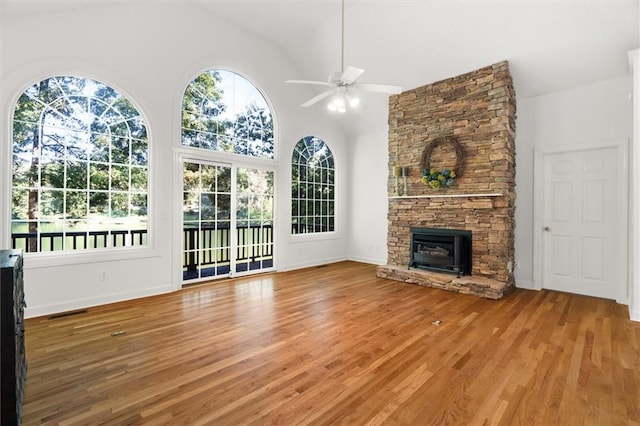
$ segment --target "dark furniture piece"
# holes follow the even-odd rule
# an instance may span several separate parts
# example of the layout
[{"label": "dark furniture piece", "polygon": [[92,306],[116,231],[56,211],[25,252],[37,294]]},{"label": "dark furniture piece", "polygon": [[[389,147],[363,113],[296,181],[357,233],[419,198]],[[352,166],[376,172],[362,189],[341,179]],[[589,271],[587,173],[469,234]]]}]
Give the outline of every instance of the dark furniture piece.
[{"label": "dark furniture piece", "polygon": [[0,389],[1,408],[0,415],[0,425],[17,425],[21,424],[21,417],[23,394],[27,367],[24,343],[24,325],[23,321],[25,304],[23,285],[23,256],[21,250],[0,250]]}]

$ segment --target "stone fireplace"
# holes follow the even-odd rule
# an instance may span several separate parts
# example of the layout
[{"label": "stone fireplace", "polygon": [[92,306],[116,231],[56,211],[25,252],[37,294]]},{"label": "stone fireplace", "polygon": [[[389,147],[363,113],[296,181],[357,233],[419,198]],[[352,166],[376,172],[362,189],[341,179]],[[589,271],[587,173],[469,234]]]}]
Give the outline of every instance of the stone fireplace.
[{"label": "stone fireplace", "polygon": [[[381,277],[495,299],[501,298],[513,289],[515,175],[515,129],[516,107],[513,85],[507,62],[504,61],[475,71],[391,96],[389,104],[389,178],[388,183],[389,205],[388,209],[387,264],[377,267],[377,275]],[[451,229],[468,231],[471,236],[471,274],[453,274],[412,266],[411,228]],[[424,169],[436,172],[423,178]]]}]

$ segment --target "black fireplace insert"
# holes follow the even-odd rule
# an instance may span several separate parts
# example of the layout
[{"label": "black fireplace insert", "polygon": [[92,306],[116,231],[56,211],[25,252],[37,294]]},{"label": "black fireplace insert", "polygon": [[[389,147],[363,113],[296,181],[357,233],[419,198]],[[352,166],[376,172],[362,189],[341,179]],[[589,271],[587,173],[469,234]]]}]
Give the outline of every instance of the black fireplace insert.
[{"label": "black fireplace insert", "polygon": [[463,275],[471,275],[472,255],[472,232],[467,230],[411,227],[411,259],[409,263],[409,268],[418,268],[456,274],[458,278]]}]

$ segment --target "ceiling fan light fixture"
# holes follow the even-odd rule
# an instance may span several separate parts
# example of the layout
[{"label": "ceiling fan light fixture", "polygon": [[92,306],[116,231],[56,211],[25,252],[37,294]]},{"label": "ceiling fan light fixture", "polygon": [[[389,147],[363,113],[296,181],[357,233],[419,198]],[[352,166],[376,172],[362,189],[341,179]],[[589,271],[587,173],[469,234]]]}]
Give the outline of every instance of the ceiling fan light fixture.
[{"label": "ceiling fan light fixture", "polygon": [[300,105],[303,107],[309,107],[322,100],[328,97],[329,101],[327,107],[330,111],[340,113],[345,113],[348,108],[355,109],[360,105],[360,100],[353,92],[349,92],[349,88],[356,88],[360,90],[374,92],[390,94],[396,94],[401,92],[401,88],[397,86],[374,84],[359,84],[356,80],[365,70],[351,66],[344,67],[344,14],[344,6],[345,0],[341,0],[341,71],[334,73],[329,76],[328,81],[306,80],[287,80],[286,83],[293,83],[317,85],[329,87],[326,90]]},{"label": "ceiling fan light fixture", "polygon": [[355,94],[351,93],[346,93],[345,97],[346,96],[349,106],[353,109],[357,108],[360,104],[360,99]]},{"label": "ceiling fan light fixture", "polygon": [[347,109],[347,101],[344,93],[337,92],[331,99],[327,106],[330,111],[340,113],[345,113]]},{"label": "ceiling fan light fixture", "polygon": [[330,111],[340,113],[344,113],[347,111],[347,107],[354,109],[358,107],[360,103],[360,99],[354,94],[347,89],[343,87],[338,87],[336,91],[331,97],[327,107]]}]

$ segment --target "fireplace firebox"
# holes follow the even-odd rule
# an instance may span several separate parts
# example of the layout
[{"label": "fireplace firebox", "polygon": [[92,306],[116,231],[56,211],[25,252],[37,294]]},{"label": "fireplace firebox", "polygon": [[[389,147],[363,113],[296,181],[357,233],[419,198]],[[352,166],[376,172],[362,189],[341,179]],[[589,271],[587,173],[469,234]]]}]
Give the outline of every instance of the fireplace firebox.
[{"label": "fireplace firebox", "polygon": [[409,263],[409,268],[419,268],[455,274],[459,277],[463,275],[471,275],[472,249],[472,232],[466,230],[411,227],[411,259]]}]

